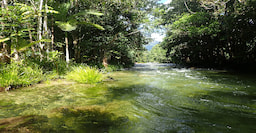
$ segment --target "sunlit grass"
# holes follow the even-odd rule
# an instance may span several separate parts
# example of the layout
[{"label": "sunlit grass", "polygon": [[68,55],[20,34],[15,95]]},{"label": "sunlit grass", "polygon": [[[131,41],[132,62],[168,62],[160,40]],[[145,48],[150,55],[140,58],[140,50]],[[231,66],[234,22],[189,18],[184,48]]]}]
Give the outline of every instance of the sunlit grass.
[{"label": "sunlit grass", "polygon": [[96,68],[91,67],[87,66],[81,66],[83,65],[77,67],[73,67],[72,70],[73,71],[68,72],[66,78],[70,80],[73,80],[79,83],[89,83],[89,84],[101,82],[103,78],[103,74]]},{"label": "sunlit grass", "polygon": [[10,85],[15,86],[26,86],[32,84],[34,84],[42,80],[44,80],[45,77],[44,77],[42,69],[40,69],[38,65],[34,64],[26,65],[22,64],[22,62],[18,62],[20,63],[14,63],[3,66],[2,67],[0,70],[0,87],[6,87]]}]

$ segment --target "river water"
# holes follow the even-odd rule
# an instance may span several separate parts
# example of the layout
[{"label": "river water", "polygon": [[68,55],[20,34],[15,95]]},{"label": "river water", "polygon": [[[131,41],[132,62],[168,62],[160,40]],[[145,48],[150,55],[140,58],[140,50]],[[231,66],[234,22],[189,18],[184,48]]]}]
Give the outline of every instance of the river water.
[{"label": "river water", "polygon": [[241,132],[256,132],[256,79],[247,75],[240,75],[230,74],[224,71],[205,70],[203,69],[193,70],[181,68],[175,68],[173,64],[137,64],[132,70],[128,71],[116,72],[121,75],[114,78],[119,79],[118,84],[113,85],[115,89],[112,90],[117,92],[115,99],[126,99],[132,101],[134,114],[139,118],[138,122],[133,125],[135,129],[139,129],[143,132]]},{"label": "river water", "polygon": [[178,68],[173,64],[159,64],[149,63],[145,64],[136,64],[134,68],[107,74],[114,79],[95,85],[87,85],[65,82],[50,83],[45,85],[27,88],[11,92],[6,95],[0,94],[4,100],[0,103],[0,132],[1,130],[1,121],[12,118],[20,120],[20,116],[29,116],[33,115],[32,121],[25,122],[19,126],[15,125],[15,130],[8,127],[1,131],[19,131],[22,129],[27,131],[48,132],[96,132],[153,133],[194,133],[203,132],[224,133],[228,132],[235,133],[254,133],[256,129],[256,76],[248,74],[242,74],[232,73],[222,70],[192,69]]}]

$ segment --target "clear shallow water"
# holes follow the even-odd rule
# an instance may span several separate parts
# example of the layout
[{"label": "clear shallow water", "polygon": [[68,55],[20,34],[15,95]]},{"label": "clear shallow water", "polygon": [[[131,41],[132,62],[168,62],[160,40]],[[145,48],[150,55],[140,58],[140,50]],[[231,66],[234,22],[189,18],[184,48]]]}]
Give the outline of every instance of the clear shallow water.
[{"label": "clear shallow water", "polygon": [[[254,133],[256,129],[256,76],[231,73],[224,71],[209,70],[199,69],[193,70],[182,68],[175,68],[173,64],[137,64],[135,67],[129,70],[115,72],[107,75],[114,77],[115,81],[109,81],[95,85],[84,85],[65,81],[58,81],[14,91],[7,94],[0,94],[0,131],[3,126],[2,131],[20,131],[24,130],[28,131],[49,132],[124,132],[131,133],[135,132],[148,133],[156,133],[161,132],[165,133],[174,132],[186,132],[191,133],[196,132],[218,132],[223,133],[227,132],[248,133]],[[12,118],[17,121],[21,119],[25,121],[16,123],[10,128],[4,124],[7,120],[12,122]]]}]

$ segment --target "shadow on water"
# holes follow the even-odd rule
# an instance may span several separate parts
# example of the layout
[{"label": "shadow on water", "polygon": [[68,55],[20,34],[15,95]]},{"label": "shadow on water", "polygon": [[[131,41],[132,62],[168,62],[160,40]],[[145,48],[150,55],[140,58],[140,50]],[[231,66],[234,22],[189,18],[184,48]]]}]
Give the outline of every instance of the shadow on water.
[{"label": "shadow on water", "polygon": [[70,132],[89,133],[100,132],[98,133],[109,132],[113,127],[117,128],[129,121],[128,117],[122,116],[118,116],[108,111],[103,107],[99,106],[89,106],[85,107],[74,108],[70,107],[65,107],[54,110],[49,116],[43,116],[33,115],[29,116],[13,117],[0,120],[0,132],[10,132],[14,133],[19,132],[46,132]]},{"label": "shadow on water", "polygon": [[19,132],[43,132],[79,132],[83,133],[105,132],[110,132],[114,128],[116,129],[130,121],[126,114],[118,113],[115,108],[119,108],[119,104],[123,102],[109,102],[105,100],[108,95],[107,88],[100,84],[95,86],[79,84],[76,84],[72,82],[60,81],[49,84],[44,84],[13,91],[8,93],[1,93],[0,108],[0,132],[14,133]]}]

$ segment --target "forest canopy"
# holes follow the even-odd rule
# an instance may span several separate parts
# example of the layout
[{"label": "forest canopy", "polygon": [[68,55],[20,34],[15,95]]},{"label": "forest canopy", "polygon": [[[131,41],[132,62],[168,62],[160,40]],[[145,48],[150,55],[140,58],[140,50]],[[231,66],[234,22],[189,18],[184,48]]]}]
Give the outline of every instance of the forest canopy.
[{"label": "forest canopy", "polygon": [[[183,64],[189,66],[214,67],[247,66],[254,66],[256,63],[256,49],[255,47],[256,35],[255,25],[256,21],[256,0],[224,0],[220,1],[204,0],[173,0],[167,4],[160,4],[158,0],[146,0],[142,1],[128,0],[64,0],[60,1],[46,0],[1,0],[0,22],[1,23],[0,42],[0,53],[1,63],[9,63],[25,60],[31,61],[50,69],[56,65],[56,61],[64,61],[68,64],[73,63],[84,63],[97,66],[102,68],[104,63],[118,65],[124,67],[132,66],[136,61],[140,61],[144,50],[146,49],[142,46],[148,44],[149,40],[145,35],[153,31],[155,27],[163,27],[167,30],[165,40],[160,44],[154,48],[161,47],[165,49],[166,59],[155,59],[161,62],[166,62],[166,60],[179,64]],[[146,33],[142,33],[141,27],[147,27]],[[150,55],[153,59],[154,52]]]},{"label": "forest canopy", "polygon": [[175,63],[183,64],[189,66],[212,67],[226,67],[255,66],[256,62],[256,45],[255,47],[256,39],[256,0],[224,0],[220,1],[204,0],[187,0],[183,1],[177,0],[173,0],[170,4],[162,6],[165,10],[161,14],[162,22],[167,28],[167,34],[165,39],[160,45],[167,50],[167,56],[171,57],[172,61]]},{"label": "forest canopy", "polygon": [[68,63],[72,62],[81,63],[85,63],[102,67],[102,61],[104,60],[110,63],[126,67],[131,65],[135,62],[136,52],[144,49],[143,45],[147,44],[147,40],[139,30],[139,26],[148,19],[147,15],[153,5],[157,4],[157,0],[136,1],[134,0],[92,0],[64,0],[60,1],[46,0],[2,0],[0,12],[0,26],[1,30],[0,34],[1,62],[4,63],[11,63],[11,60],[16,61],[29,59],[30,60],[50,62],[59,56]]}]

